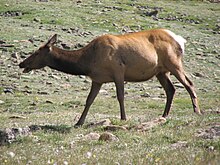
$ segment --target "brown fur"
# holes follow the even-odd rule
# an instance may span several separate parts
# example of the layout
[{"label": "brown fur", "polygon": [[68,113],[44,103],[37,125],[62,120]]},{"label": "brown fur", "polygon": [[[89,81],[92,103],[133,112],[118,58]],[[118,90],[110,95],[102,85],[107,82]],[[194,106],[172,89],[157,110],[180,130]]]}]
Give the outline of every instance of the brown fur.
[{"label": "brown fur", "polygon": [[82,49],[70,51],[67,51],[54,46],[56,39],[56,34],[43,46],[32,55],[21,63],[19,66],[24,69],[24,73],[34,69],[39,69],[43,67],[48,66],[54,69],[67,73],[75,75],[84,75],[89,76],[92,80],[92,85],[90,93],[87,99],[85,108],[80,119],[76,125],[82,125],[90,107],[98,93],[103,83],[114,82],[116,86],[118,100],[120,105],[121,119],[125,121],[126,117],[124,107],[124,81],[135,82],[146,81],[156,75],[167,95],[167,101],[163,117],[166,117],[169,113],[175,91],[175,89],[169,78],[169,74],[172,73],[185,87],[191,96],[193,107],[195,112],[200,113],[196,94],[194,91],[193,84],[185,74],[182,65],[182,51],[180,46],[165,30],[159,29],[133,33],[122,35],[104,35],[95,39]]}]

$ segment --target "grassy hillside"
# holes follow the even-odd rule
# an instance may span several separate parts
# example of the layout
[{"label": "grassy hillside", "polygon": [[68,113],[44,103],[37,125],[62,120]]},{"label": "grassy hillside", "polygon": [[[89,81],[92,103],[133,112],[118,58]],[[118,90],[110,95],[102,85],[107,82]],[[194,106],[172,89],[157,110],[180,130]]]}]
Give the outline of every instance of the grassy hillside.
[{"label": "grassy hillside", "polygon": [[[193,0],[179,1],[127,0],[93,0],[89,1],[83,0],[19,0],[15,1],[9,0],[0,0],[0,7],[0,150],[0,164],[80,164],[168,164],[218,164],[220,160],[220,46],[220,4]],[[90,110],[84,126],[77,129],[73,127],[81,115],[91,84],[90,79],[83,77],[69,75],[46,68],[25,74],[19,69],[18,64],[46,41],[53,34],[58,34],[59,41],[57,45],[66,49],[77,49],[85,45],[94,38],[105,33],[118,34],[153,28],[167,28],[187,39],[186,50],[184,57],[184,65],[188,75],[195,85],[197,94],[199,98],[200,107],[205,113],[201,116],[197,116],[193,111],[189,95],[176,79],[172,77],[173,82],[177,90],[171,112],[166,121],[146,129],[140,128],[142,124],[154,121],[163,114],[165,103],[165,94],[158,81],[154,78],[146,82],[138,83],[126,83],[125,88],[125,104],[128,121],[119,121],[119,106],[116,98],[115,87],[112,83],[103,85],[102,89]],[[113,138],[109,141],[97,140],[91,134],[102,135],[107,132]],[[114,126],[114,130],[102,124],[93,124],[102,122],[106,120]],[[159,14],[150,16],[155,10]]]}]

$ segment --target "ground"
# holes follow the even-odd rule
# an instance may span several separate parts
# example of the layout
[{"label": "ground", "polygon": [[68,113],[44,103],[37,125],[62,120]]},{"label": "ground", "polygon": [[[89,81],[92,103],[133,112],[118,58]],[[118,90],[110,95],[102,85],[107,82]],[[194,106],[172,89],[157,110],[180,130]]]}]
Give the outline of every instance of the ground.
[{"label": "ground", "polygon": [[[113,1],[107,0],[94,0],[90,1],[80,0],[41,0],[33,1],[19,0],[15,1],[1,0],[0,9],[1,24],[0,29],[0,104],[0,164],[120,164],[217,164],[220,160],[220,81],[220,4],[209,1],[197,1],[193,0],[179,1],[149,1],[140,0],[136,1],[120,0]],[[78,49],[85,45],[94,38],[103,34],[120,34],[154,28],[166,28],[182,36],[187,40],[185,53],[183,58],[184,66],[188,76],[194,83],[203,115],[199,116],[193,113],[190,97],[180,83],[172,76],[172,80],[177,90],[171,112],[167,119],[160,119],[164,109],[166,96],[158,81],[154,78],[146,82],[125,84],[125,101],[126,113],[128,117],[128,121],[119,121],[119,107],[116,97],[114,84],[104,84],[87,117],[85,125],[77,129],[73,127],[81,114],[91,85],[90,79],[82,76],[72,76],[46,68],[25,74],[19,69],[18,64],[46,41],[51,35],[58,33],[58,41],[57,46],[67,49]]]}]

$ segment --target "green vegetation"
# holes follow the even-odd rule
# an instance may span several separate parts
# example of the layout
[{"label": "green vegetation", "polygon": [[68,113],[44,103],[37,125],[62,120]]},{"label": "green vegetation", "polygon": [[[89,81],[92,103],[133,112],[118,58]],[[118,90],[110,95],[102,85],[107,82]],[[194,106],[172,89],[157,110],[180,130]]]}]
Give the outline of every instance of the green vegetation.
[{"label": "green vegetation", "polygon": [[[199,164],[218,164],[220,160],[220,89],[220,48],[220,8],[219,4],[207,1],[191,0],[184,1],[160,0],[156,2],[152,0],[139,0],[135,1],[123,0],[94,0],[88,1],[82,0],[48,0],[48,2],[19,0],[15,1],[7,0],[1,0],[0,5],[0,112],[0,131],[9,128],[21,128],[30,127],[39,129],[26,136],[21,136],[11,143],[0,145],[0,164],[6,165],[13,164],[74,164],[78,165],[103,164],[107,165],[118,164]],[[77,129],[73,127],[81,114],[91,84],[88,78],[68,75],[47,68],[25,74],[18,68],[18,64],[52,35],[56,33],[60,36],[58,46],[65,42],[72,49],[86,44],[97,36],[108,33],[119,34],[132,31],[144,30],[153,28],[167,28],[187,39],[186,50],[184,57],[184,63],[187,74],[194,82],[200,102],[200,106],[205,115],[199,116],[193,113],[190,97],[184,88],[179,85],[174,77],[171,78],[177,89],[171,113],[164,124],[156,126],[146,131],[139,131],[135,129],[136,126],[155,119],[162,115],[165,104],[165,94],[156,79],[140,83],[126,83],[125,88],[125,104],[128,121],[119,121],[119,107],[116,97],[114,84],[105,84],[90,110],[85,125]],[[83,140],[84,136],[92,132],[101,134],[107,131],[104,126],[88,126],[98,122],[108,118],[114,125],[127,128],[127,130],[119,129],[115,131],[109,131],[116,136],[119,140],[109,142],[94,140]],[[158,10],[158,16],[148,16],[149,12]]]}]

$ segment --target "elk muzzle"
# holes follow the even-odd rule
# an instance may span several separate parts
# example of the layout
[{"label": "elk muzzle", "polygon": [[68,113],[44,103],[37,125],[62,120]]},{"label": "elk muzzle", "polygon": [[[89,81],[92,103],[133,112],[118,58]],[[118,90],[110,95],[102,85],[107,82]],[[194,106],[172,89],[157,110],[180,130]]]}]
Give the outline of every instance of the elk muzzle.
[{"label": "elk muzzle", "polygon": [[23,73],[27,73],[31,71],[32,69],[25,65],[24,61],[20,63],[19,66],[20,68],[24,68]]}]

